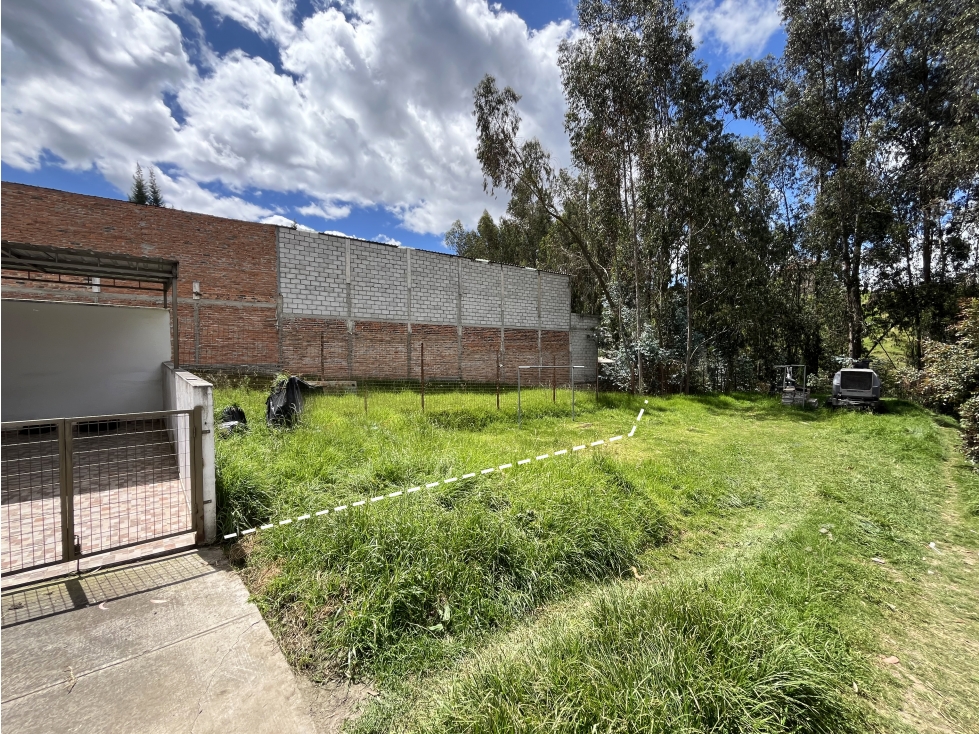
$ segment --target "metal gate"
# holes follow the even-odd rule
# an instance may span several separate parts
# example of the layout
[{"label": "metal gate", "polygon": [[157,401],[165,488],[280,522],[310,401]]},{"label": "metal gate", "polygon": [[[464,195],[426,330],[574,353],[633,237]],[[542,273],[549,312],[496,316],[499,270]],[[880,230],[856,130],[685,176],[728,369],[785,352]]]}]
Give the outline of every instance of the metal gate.
[{"label": "metal gate", "polygon": [[6,575],[193,532],[203,540],[203,494],[202,407],[185,410],[2,423],[2,472],[0,514],[0,572]]}]

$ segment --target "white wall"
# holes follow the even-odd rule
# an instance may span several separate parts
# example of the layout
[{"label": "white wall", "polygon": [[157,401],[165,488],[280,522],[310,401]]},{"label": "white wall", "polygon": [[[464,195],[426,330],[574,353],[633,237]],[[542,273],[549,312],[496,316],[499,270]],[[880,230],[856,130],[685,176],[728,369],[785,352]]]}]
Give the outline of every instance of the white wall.
[{"label": "white wall", "polygon": [[[164,403],[165,410],[190,410],[197,406],[202,406],[202,436],[204,525],[206,542],[213,542],[216,538],[215,441],[213,421],[213,396],[211,383],[189,372],[173,368],[172,361],[162,364]],[[187,479],[186,486],[189,500],[189,485],[190,468],[188,463],[189,453],[181,456],[180,474],[182,479]],[[187,425],[181,421],[178,426]]]},{"label": "white wall", "polygon": [[171,355],[169,312],[162,309],[74,303],[3,299],[0,303],[2,322],[2,393],[0,407],[3,421],[102,415],[163,410],[162,363],[168,361]]}]

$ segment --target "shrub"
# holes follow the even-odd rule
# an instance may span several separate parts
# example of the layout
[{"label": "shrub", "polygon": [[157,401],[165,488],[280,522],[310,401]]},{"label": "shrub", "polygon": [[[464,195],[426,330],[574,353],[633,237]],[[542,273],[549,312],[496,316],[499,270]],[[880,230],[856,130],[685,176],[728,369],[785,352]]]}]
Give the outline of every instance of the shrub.
[{"label": "shrub", "polygon": [[973,395],[960,406],[959,410],[962,433],[963,449],[968,459],[975,465],[979,465],[979,396]]},{"label": "shrub", "polygon": [[957,414],[960,406],[979,390],[979,299],[974,298],[967,301],[962,311],[962,318],[953,330],[957,340],[952,343],[943,343],[929,340],[924,346],[924,369],[917,388],[921,399],[925,404],[942,412]]}]

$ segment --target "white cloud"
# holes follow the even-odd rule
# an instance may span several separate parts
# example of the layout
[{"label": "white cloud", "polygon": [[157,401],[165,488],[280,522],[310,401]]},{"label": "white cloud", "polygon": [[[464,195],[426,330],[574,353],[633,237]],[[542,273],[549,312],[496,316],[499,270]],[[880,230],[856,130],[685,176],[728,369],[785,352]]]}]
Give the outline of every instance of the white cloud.
[{"label": "white cloud", "polygon": [[276,214],[260,219],[261,223],[270,224],[286,227],[294,228],[301,231],[315,232],[317,230],[302,224],[298,223],[291,219],[280,214]]},{"label": "white cloud", "polygon": [[[297,23],[293,0],[202,0],[228,24],[238,22],[277,46],[283,74],[268,61],[238,53],[199,53],[200,38],[182,37],[173,13],[201,34],[190,13],[201,6],[180,0],[74,0],[68,13],[62,0],[6,0],[3,15],[2,157],[10,166],[36,168],[45,149],[64,159],[66,166],[84,170],[95,164],[111,182],[126,191],[136,161],[156,163],[179,173],[160,182],[166,196],[175,206],[257,219],[278,213],[244,200],[245,190],[297,193],[310,203],[296,210],[301,214],[341,220],[356,206],[380,206],[395,214],[406,228],[421,233],[442,233],[457,217],[472,226],[485,207],[498,215],[507,202],[486,197],[475,152],[475,125],[471,115],[473,87],[486,72],[523,94],[524,136],[539,136],[562,165],[569,159],[562,125],[564,106],[557,63],[557,44],[573,31],[569,20],[532,33],[517,15],[488,7],[486,0],[349,0],[342,11],[318,3],[319,11]],[[166,103],[178,102],[185,119],[172,115]]]},{"label": "white cloud", "polygon": [[692,4],[690,15],[693,25],[693,35],[695,42],[699,45],[709,39],[720,44],[728,56],[740,56],[758,54],[781,25],[780,9],[777,0],[722,0],[718,3],[713,0],[700,0]]},{"label": "white cloud", "polygon": [[378,234],[374,237],[374,241],[386,244],[399,246],[403,243],[401,241],[388,236],[384,234]]},{"label": "white cloud", "polygon": [[340,204],[333,202],[322,202],[320,203],[312,203],[308,205],[296,208],[298,212],[307,216],[317,216],[329,220],[342,219],[349,215],[351,211],[351,206]]}]

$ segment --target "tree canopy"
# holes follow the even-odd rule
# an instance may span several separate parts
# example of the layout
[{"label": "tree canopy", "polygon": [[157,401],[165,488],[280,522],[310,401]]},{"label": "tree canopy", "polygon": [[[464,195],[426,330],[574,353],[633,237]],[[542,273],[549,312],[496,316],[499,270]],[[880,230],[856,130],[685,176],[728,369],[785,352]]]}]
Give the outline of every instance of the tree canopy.
[{"label": "tree canopy", "polygon": [[[741,387],[770,377],[772,364],[803,361],[814,371],[835,370],[843,358],[877,354],[897,342],[909,366],[920,367],[924,340],[945,338],[964,298],[975,294],[979,251],[976,198],[979,177],[979,3],[911,0],[787,0],[781,4],[786,41],[782,56],[741,63],[711,81],[695,53],[685,9],[670,0],[578,0],[579,33],[560,46],[559,57],[572,166],[558,170],[539,140],[521,137],[520,94],[487,74],[474,90],[477,150],[487,193],[505,190],[511,199],[498,223],[486,211],[473,231],[456,222],[446,235],[446,244],[460,255],[564,271],[572,277],[574,308],[602,315],[604,353],[614,361],[613,377],[623,386],[646,390]],[[733,116],[756,122],[764,134],[748,139],[725,131],[725,120]]]}]

